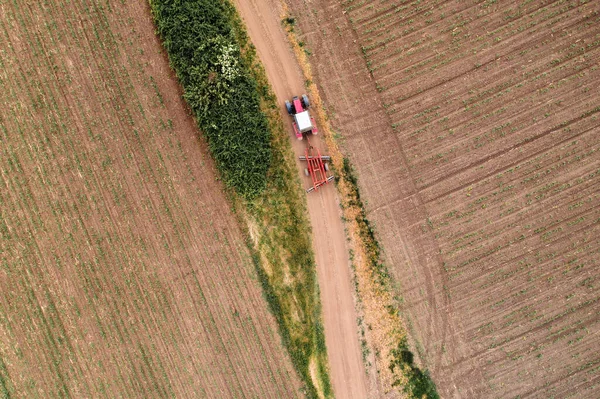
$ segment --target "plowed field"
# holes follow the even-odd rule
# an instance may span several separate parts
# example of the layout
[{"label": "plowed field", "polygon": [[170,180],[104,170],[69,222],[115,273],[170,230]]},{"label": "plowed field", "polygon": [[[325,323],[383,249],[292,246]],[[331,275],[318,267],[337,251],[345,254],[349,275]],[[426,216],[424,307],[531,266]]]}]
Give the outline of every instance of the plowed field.
[{"label": "plowed field", "polygon": [[598,291],[600,250],[600,97],[597,88],[600,77],[600,16],[597,2],[573,1],[539,2],[442,2],[358,0],[308,2],[289,0],[292,15],[296,17],[334,127],[339,131],[343,147],[358,171],[359,184],[385,253],[386,262],[398,282],[397,292],[403,297],[402,309],[422,364],[431,371],[442,397],[600,397],[600,307]]},{"label": "plowed field", "polygon": [[180,89],[157,40],[147,3],[143,2],[80,1],[0,2],[0,304],[0,397],[186,397],[231,398],[235,397],[286,398],[300,396],[301,384],[282,345],[273,316],[268,312],[245,241],[231,212],[206,147],[182,101]]}]

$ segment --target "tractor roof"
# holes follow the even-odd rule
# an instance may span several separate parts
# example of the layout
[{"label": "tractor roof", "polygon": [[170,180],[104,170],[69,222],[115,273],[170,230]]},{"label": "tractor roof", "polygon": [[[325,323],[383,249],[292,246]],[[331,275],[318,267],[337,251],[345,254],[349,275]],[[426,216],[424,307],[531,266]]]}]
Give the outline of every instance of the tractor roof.
[{"label": "tractor roof", "polygon": [[311,119],[309,114],[308,111],[304,111],[294,115],[295,121],[296,121],[297,127],[300,132],[304,132],[312,129],[313,128]]}]

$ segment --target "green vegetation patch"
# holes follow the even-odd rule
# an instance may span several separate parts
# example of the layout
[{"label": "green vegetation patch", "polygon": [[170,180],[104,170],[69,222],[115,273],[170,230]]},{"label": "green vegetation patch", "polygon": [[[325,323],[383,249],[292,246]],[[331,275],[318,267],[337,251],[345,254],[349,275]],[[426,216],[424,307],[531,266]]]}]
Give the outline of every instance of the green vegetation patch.
[{"label": "green vegetation patch", "polygon": [[[414,398],[440,399],[434,383],[427,370],[424,372],[414,364],[414,355],[408,348],[406,340],[402,340],[396,349],[392,350],[393,359],[389,367],[393,373],[396,368],[400,368],[405,376],[408,378],[408,382],[404,387],[405,393],[411,393]],[[391,385],[396,386],[400,385],[400,381],[396,381]]]},{"label": "green vegetation patch", "polygon": [[314,256],[311,244],[305,197],[295,166],[288,133],[285,129],[276,99],[244,27],[232,4],[226,0],[188,0],[171,4],[165,0],[150,0],[157,26],[172,64],[185,91],[184,95],[197,117],[200,129],[207,134],[210,147],[227,184],[245,199],[242,203],[232,198],[233,205],[244,208],[237,215],[247,218],[252,230],[248,242],[264,294],[278,323],[282,340],[305,386],[303,390],[308,398],[334,397],[329,374]]},{"label": "green vegetation patch", "polygon": [[235,10],[229,2],[210,0],[185,0],[174,2],[163,0],[149,0],[158,32],[169,55],[170,63],[184,89],[184,96],[196,117],[200,128],[207,136],[210,150],[223,176],[225,183],[246,199],[252,199],[265,189],[268,170],[271,160],[270,134],[266,117],[260,110],[260,101],[256,82],[249,72],[244,60],[231,23]]},{"label": "green vegetation patch", "polygon": [[7,368],[1,356],[0,359],[0,398],[7,399],[11,398],[11,392],[9,388],[9,384],[10,378],[9,379]]}]

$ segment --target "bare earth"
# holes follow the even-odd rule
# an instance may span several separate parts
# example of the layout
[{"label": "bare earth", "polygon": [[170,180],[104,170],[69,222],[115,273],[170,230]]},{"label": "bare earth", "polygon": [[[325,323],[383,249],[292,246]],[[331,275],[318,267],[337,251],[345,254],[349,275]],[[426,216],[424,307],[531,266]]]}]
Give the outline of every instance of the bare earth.
[{"label": "bare earth", "polygon": [[[353,297],[354,291],[351,281],[347,244],[335,187],[326,186],[317,192],[310,193],[307,197],[323,311],[325,334],[334,392],[337,398],[350,398],[363,399],[367,398],[367,381],[358,338],[357,319]],[[281,104],[282,114],[286,121],[290,119],[283,106],[285,100],[305,92],[304,79],[281,25],[281,9],[278,0],[243,0],[236,3],[246,25],[250,36],[257,50],[274,90]],[[303,155],[306,142],[296,140],[290,122],[289,132],[296,155]],[[313,146],[320,148],[322,153],[327,153],[317,135],[310,139]],[[308,188],[309,183],[303,172],[304,166],[298,160],[298,172]]]},{"label": "bare earth", "polygon": [[600,255],[600,98],[598,93],[600,46],[598,3],[573,1],[479,2],[444,1],[434,6],[420,1],[339,0],[287,1],[310,52],[313,69],[334,127],[343,135],[343,148],[357,169],[360,189],[384,250],[386,263],[396,278],[404,315],[422,365],[430,370],[443,398],[562,397],[585,398],[600,397],[600,298],[598,294]]}]

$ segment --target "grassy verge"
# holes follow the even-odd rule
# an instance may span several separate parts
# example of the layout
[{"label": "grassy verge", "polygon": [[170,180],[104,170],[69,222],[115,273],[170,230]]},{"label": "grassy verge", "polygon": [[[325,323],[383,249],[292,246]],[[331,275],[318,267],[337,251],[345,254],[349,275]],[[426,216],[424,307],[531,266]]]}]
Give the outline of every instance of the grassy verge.
[{"label": "grassy verge", "polygon": [[344,157],[343,168],[337,179],[343,181],[344,188],[347,193],[344,206],[351,212],[347,212],[354,218],[351,222],[358,231],[361,242],[364,263],[373,288],[379,291],[379,296],[387,299],[384,307],[388,313],[388,320],[395,322],[397,327],[390,334],[394,337],[389,343],[393,344],[396,340],[396,347],[389,348],[388,367],[392,374],[391,387],[402,387],[405,392],[415,398],[439,399],[434,383],[427,371],[423,371],[414,364],[414,355],[408,346],[404,324],[400,317],[396,305],[390,300],[391,288],[391,277],[385,265],[381,260],[379,244],[376,239],[374,231],[366,215],[357,184],[357,180],[349,160]]},{"label": "grassy verge", "polygon": [[401,388],[408,397],[436,399],[440,398],[434,384],[427,371],[423,372],[414,362],[414,357],[408,346],[405,326],[398,310],[398,299],[394,297],[391,276],[381,258],[381,252],[372,227],[366,216],[364,205],[361,199],[355,174],[349,160],[342,155],[332,131],[319,94],[318,88],[314,83],[309,58],[310,53],[298,39],[294,27],[295,19],[289,15],[284,7],[282,22],[286,27],[289,39],[303,72],[319,125],[326,141],[335,171],[337,186],[340,196],[352,251],[354,282],[363,316],[359,318],[359,328],[364,333],[363,323],[368,326],[368,333],[362,334],[363,356],[366,362],[367,353],[373,353],[377,355],[378,376],[385,391]]},{"label": "grassy verge", "polygon": [[[191,10],[189,15],[177,17],[189,22],[188,18],[196,16],[202,20],[202,28],[207,32],[213,31],[211,24],[215,23],[214,32],[227,39],[227,43],[219,42],[215,54],[224,54],[218,48],[235,48],[236,64],[239,74],[234,81],[230,82],[226,90],[237,90],[240,76],[244,76],[243,90],[254,87],[252,95],[259,101],[257,107],[251,108],[253,113],[261,115],[251,118],[257,120],[264,116],[265,124],[264,129],[268,131],[269,163],[270,167],[264,171],[264,184],[253,186],[246,190],[239,190],[235,184],[229,184],[237,193],[230,192],[231,201],[242,226],[246,226],[248,242],[264,294],[279,325],[282,340],[291,357],[293,363],[304,383],[304,393],[311,398],[328,398],[333,396],[329,375],[314,257],[310,237],[310,226],[307,219],[305,193],[301,188],[288,135],[283,124],[276,99],[244,27],[233,5],[227,0],[214,1],[198,0],[188,0],[176,4],[183,9]],[[188,88],[172,58],[189,57],[193,58],[182,62],[192,68],[204,68],[193,63],[205,59],[193,51],[172,53],[177,48],[169,45],[163,31],[159,30],[171,61],[186,92],[186,98],[191,107],[195,108],[194,99],[203,98],[188,94],[200,92],[194,88]],[[236,128],[227,123],[219,125],[220,119],[202,113],[197,115],[200,129],[207,134],[210,146],[211,137],[205,130],[207,122],[202,119],[210,116],[209,129],[226,133]],[[150,0],[157,27],[168,23],[162,19],[173,15],[164,11],[170,9],[160,0]],[[213,71],[200,76],[205,80],[218,80]],[[217,159],[217,165],[227,180],[227,172]],[[221,108],[227,117],[235,119],[236,115],[228,115],[228,108]],[[192,80],[192,84],[203,85],[204,81]],[[185,26],[177,26],[178,34]],[[233,145],[230,150],[238,148]],[[261,127],[255,124],[254,129]]]}]

